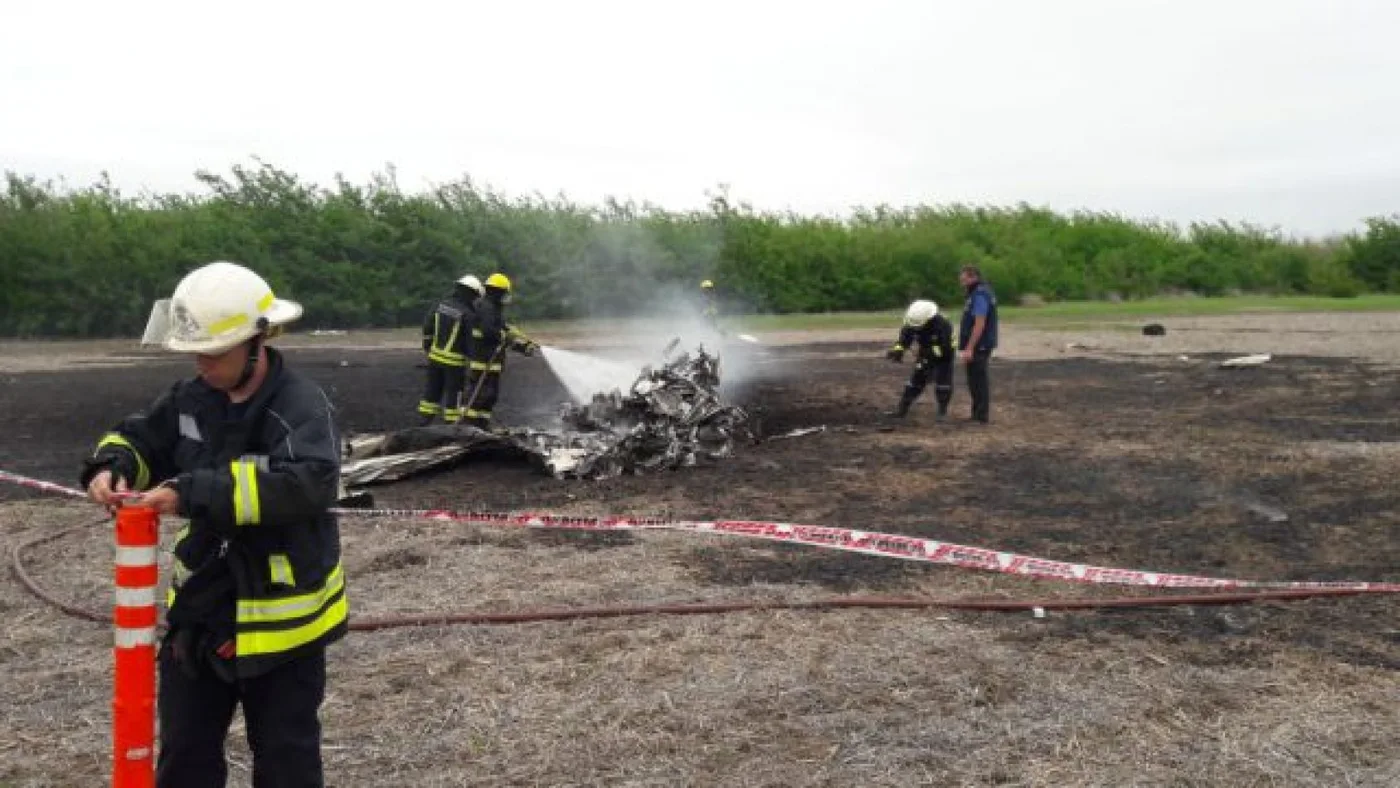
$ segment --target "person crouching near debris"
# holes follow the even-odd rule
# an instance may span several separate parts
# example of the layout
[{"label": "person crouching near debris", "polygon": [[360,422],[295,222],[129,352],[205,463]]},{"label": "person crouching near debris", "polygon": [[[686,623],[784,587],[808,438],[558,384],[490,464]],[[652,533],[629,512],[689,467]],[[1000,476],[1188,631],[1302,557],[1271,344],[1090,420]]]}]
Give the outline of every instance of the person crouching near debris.
[{"label": "person crouching near debris", "polygon": [[495,272],[485,281],[485,293],[477,303],[470,344],[471,391],[465,406],[465,415],[468,424],[484,430],[490,429],[494,408],[499,396],[501,376],[503,372],[505,351],[509,349],[531,357],[540,347],[516,328],[505,321],[504,311],[512,296],[512,284],[506,276]]},{"label": "person crouching near debris", "polygon": [[935,302],[927,300],[916,300],[908,306],[897,342],[886,352],[886,357],[893,362],[902,363],[904,354],[916,342],[920,344],[916,364],[896,409],[885,415],[901,419],[907,415],[912,405],[926,388],[930,377],[934,378],[937,407],[937,420],[945,420],[953,391],[953,365],[954,359],[953,328],[950,322],[939,313]]},{"label": "person crouching near debris", "polygon": [[168,351],[193,354],[198,376],[175,383],[145,411],[127,417],[101,438],[80,476],[90,498],[110,509],[121,504],[115,494],[139,490],[138,504],[190,520],[176,539],[165,634],[158,655],[159,750],[156,779],[159,786],[223,786],[227,780],[224,743],[236,705],[242,704],[256,785],[323,785],[319,710],[326,689],[326,647],[347,632],[347,604],[337,519],[328,511],[337,498],[341,449],[330,402],[318,386],[294,372],[265,340],[302,315],[300,304],[277,298],[262,277],[240,265],[216,261],[192,272],[179,283],[170,302],[170,328],[163,345]]},{"label": "person crouching near debris", "polygon": [[430,425],[439,414],[447,424],[457,424],[464,415],[462,397],[466,379],[466,368],[470,334],[475,317],[475,305],[483,293],[483,286],[476,276],[466,275],[458,279],[451,294],[434,305],[425,318],[422,330],[422,348],[427,357],[426,387],[417,409],[422,427]]}]

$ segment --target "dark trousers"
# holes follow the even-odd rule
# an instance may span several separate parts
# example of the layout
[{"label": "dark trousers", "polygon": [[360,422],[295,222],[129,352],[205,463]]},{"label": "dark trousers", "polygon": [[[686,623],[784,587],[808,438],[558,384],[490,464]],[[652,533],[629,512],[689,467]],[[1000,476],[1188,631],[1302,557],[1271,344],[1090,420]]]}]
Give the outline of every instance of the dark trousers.
[{"label": "dark trousers", "polygon": [[167,646],[161,649],[159,660],[158,707],[160,738],[156,781],[160,788],[224,787],[228,775],[223,746],[237,704],[242,704],[248,742],[253,755],[252,783],[256,788],[288,786],[323,786],[319,709],[324,697],[326,673],[325,650],[319,650],[278,667],[263,676],[227,683],[202,666],[195,678],[186,674]]},{"label": "dark trousers", "polygon": [[971,415],[973,419],[985,423],[989,421],[990,409],[990,393],[989,364],[992,352],[988,350],[978,350],[973,353],[972,360],[966,363],[968,386],[972,401],[972,408]]},{"label": "dark trousers", "polygon": [[475,370],[468,391],[468,396],[475,390],[475,398],[464,402],[465,414],[467,423],[484,429],[489,426],[499,395],[501,371]]},{"label": "dark trousers", "polygon": [[418,413],[428,419],[441,414],[445,423],[455,423],[461,419],[461,401],[465,380],[465,369],[461,367],[448,366],[429,361],[427,368],[426,384],[423,397],[418,406]]},{"label": "dark trousers", "polygon": [[903,404],[905,408],[916,400],[926,388],[931,377],[935,386],[935,396],[939,413],[945,413],[953,395],[953,360],[943,361],[931,358],[919,360],[905,388]]}]

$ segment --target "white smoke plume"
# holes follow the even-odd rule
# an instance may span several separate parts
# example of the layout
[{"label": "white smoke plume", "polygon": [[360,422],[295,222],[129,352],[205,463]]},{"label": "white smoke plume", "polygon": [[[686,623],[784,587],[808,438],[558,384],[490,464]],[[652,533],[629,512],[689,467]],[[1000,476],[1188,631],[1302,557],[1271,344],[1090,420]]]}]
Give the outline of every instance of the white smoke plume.
[{"label": "white smoke plume", "polygon": [[[611,222],[598,224],[578,259],[561,284],[583,320],[581,332],[560,340],[566,347],[544,347],[544,357],[575,403],[587,402],[595,394],[617,389],[626,394],[646,366],[656,368],[683,352],[705,351],[720,358],[720,395],[731,402],[742,396],[759,373],[769,378],[782,373],[772,351],[747,334],[734,316],[725,314],[725,305],[739,300],[714,273],[722,245],[718,236],[698,246],[709,250],[704,259],[682,259],[663,245],[640,223]],[[715,279],[720,296],[719,330],[704,317],[705,297],[700,285],[707,278]]]}]

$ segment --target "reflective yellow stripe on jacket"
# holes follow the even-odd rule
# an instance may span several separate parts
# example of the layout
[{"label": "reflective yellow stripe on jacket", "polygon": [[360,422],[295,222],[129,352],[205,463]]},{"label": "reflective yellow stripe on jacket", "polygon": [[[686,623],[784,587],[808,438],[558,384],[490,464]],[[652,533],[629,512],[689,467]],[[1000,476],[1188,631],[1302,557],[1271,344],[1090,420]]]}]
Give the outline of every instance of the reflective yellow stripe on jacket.
[{"label": "reflective yellow stripe on jacket", "polygon": [[[174,607],[177,591],[188,579],[193,573],[176,554],[171,565],[171,580],[167,590],[166,599],[167,609]],[[185,525],[176,533],[171,551],[174,554],[182,542],[188,537],[191,530],[191,525]]]},{"label": "reflective yellow stripe on jacket", "polygon": [[233,480],[233,502],[235,525],[258,525],[261,521],[260,500],[258,491],[257,474],[259,463],[255,460],[241,459],[230,462],[230,467]]},{"label": "reflective yellow stripe on jacket", "polygon": [[131,442],[121,435],[115,432],[104,435],[97,444],[97,451],[107,446],[115,446],[123,448],[129,451],[135,459],[137,464],[137,477],[135,481],[136,490],[145,490],[150,482],[150,475],[149,468],[144,458]]},{"label": "reflective yellow stripe on jacket", "polygon": [[347,620],[348,604],[345,596],[341,595],[320,615],[300,626],[281,630],[239,631],[236,636],[236,651],[241,658],[281,653],[311,643]]},{"label": "reflective yellow stripe on jacket", "polygon": [[277,553],[269,555],[269,575],[272,583],[287,586],[295,586],[295,576],[287,554]]},{"label": "reflective yellow stripe on jacket", "polygon": [[433,340],[429,354],[429,360],[449,366],[464,366],[465,358],[463,354],[453,351],[461,325],[461,321],[456,322],[445,342],[439,343],[441,332],[441,314],[434,314],[434,321]]},{"label": "reflective yellow stripe on jacket", "polygon": [[266,599],[240,599],[237,604],[237,622],[236,651],[240,657],[274,654],[287,651],[314,641],[347,620],[348,610],[344,574],[338,563],[319,590],[298,595]]}]

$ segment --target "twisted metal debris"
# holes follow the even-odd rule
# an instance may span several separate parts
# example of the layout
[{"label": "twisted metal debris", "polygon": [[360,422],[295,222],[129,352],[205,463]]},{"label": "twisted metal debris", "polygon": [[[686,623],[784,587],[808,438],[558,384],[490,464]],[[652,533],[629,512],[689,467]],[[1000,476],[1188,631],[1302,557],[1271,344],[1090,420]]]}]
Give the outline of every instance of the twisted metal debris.
[{"label": "twisted metal debris", "polygon": [[488,432],[466,425],[445,425],[411,429],[383,435],[359,436],[346,441],[341,483],[347,488],[394,480],[459,461],[470,454],[494,451],[519,456],[558,478],[599,479],[693,466],[701,459],[717,460],[733,455],[735,439],[755,439],[746,410],[723,402],[719,396],[720,360],[702,347],[670,357],[678,342],[673,340],[663,353],[663,365],[644,368],[625,394],[620,388],[595,395],[590,402],[578,405],[567,403],[560,408],[561,430],[517,429]]},{"label": "twisted metal debris", "polygon": [[735,438],[754,438],[744,409],[723,403],[718,394],[720,360],[700,347],[694,354],[683,353],[657,369],[644,368],[626,395],[619,390],[595,395],[587,405],[564,405],[560,416],[567,429],[557,432],[535,432],[525,437],[525,442],[542,456],[546,468],[557,477],[600,478],[693,466],[699,458],[721,459],[732,455]]}]

